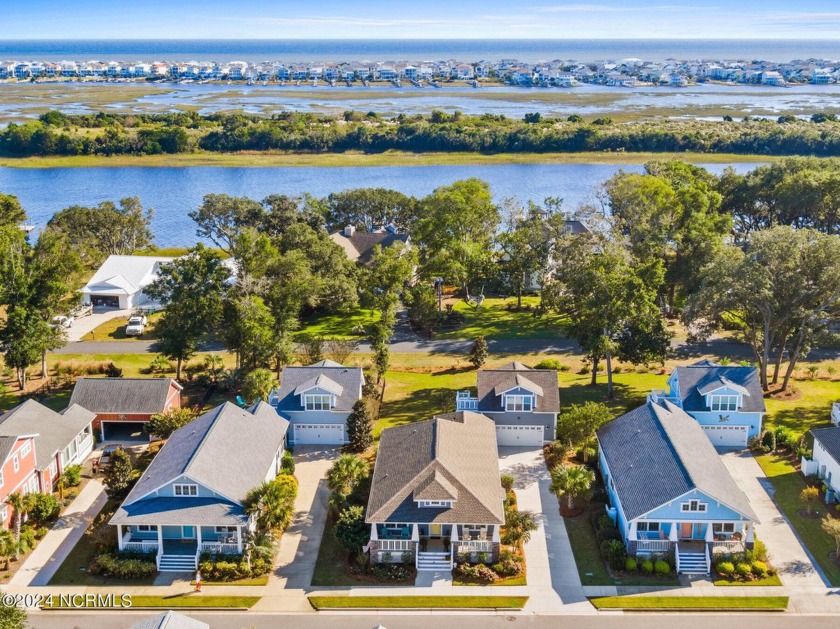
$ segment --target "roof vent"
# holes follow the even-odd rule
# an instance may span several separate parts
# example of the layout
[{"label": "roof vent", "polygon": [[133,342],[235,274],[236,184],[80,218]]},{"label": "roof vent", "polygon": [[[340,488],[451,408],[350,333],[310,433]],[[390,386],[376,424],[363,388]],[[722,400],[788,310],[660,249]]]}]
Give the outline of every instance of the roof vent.
[{"label": "roof vent", "polygon": [[354,234],[356,230],[355,226],[351,225],[347,225],[343,230],[344,236],[348,237],[352,237]]}]

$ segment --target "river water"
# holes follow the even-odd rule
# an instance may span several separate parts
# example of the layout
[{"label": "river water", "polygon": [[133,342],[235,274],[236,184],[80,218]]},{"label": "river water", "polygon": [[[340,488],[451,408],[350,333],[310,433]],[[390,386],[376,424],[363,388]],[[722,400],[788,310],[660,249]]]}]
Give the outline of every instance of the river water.
[{"label": "river water", "polygon": [[[0,191],[18,196],[27,212],[31,223],[42,227],[55,212],[72,205],[91,205],[132,196],[139,196],[144,206],[156,209],[152,225],[157,246],[184,246],[196,243],[195,226],[186,213],[198,207],[205,193],[223,193],[260,199],[272,193],[295,195],[307,192],[320,198],[334,192],[361,187],[388,187],[413,196],[424,196],[439,186],[470,177],[477,177],[488,181],[497,202],[509,198],[539,202],[550,196],[564,198],[564,208],[573,209],[583,203],[595,202],[598,187],[620,169],[636,172],[642,171],[642,165],[598,164],[502,164],[498,165],[358,167],[274,167],[270,168],[202,167],[124,167],[26,169],[0,168]],[[740,163],[732,165],[739,173],[751,170],[759,164]],[[716,174],[726,168],[725,164],[702,165]]]}]

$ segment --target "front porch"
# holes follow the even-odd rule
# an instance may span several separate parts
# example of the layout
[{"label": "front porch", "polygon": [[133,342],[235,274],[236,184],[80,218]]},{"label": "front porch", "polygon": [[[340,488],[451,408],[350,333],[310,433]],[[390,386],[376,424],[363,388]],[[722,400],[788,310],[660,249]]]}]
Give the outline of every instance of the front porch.
[{"label": "front porch", "polygon": [[480,553],[489,553],[494,560],[498,557],[500,542],[500,531],[498,525],[474,524],[400,523],[371,523],[371,534],[367,549],[371,554],[371,562],[376,563],[388,562],[397,563],[403,561],[403,553],[411,553],[419,570],[424,555],[435,555],[438,560],[445,557],[451,567],[457,556],[466,554],[474,561]]},{"label": "front porch", "polygon": [[735,522],[659,521],[631,521],[627,538],[628,553],[632,555],[646,555],[667,554],[674,551],[678,543],[682,551],[695,546],[699,548],[708,547],[710,553],[720,552],[731,553],[742,552],[751,548],[754,541],[754,528],[749,522],[739,521]]},{"label": "front porch", "polygon": [[[131,551],[155,554],[158,569],[163,570],[166,565],[175,564],[192,569],[196,566],[201,555],[207,553],[214,555],[221,554],[242,555],[243,549],[244,526],[169,526],[147,525],[116,525],[118,547],[120,551]],[[189,567],[185,564],[189,557]]]}]

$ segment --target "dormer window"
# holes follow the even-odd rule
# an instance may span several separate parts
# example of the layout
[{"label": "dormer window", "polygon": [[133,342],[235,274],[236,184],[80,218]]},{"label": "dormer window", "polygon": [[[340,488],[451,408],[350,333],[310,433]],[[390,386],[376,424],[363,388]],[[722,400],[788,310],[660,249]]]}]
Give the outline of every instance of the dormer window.
[{"label": "dormer window", "polygon": [[530,395],[505,395],[505,410],[508,412],[529,412],[533,410],[534,404],[534,396]]},{"label": "dormer window", "polygon": [[174,491],[174,495],[180,497],[196,497],[198,494],[198,489],[197,485],[193,484],[174,484],[173,487]]},{"label": "dormer window", "polygon": [[681,504],[681,512],[696,512],[703,513],[707,511],[707,504],[696,500],[691,500]]},{"label": "dormer window", "polygon": [[304,406],[307,411],[319,411],[330,410],[332,407],[332,395],[310,394],[304,396]]},{"label": "dormer window", "polygon": [[738,395],[710,395],[710,407],[712,411],[736,411],[738,407]]},{"label": "dormer window", "polygon": [[439,508],[451,508],[454,501],[438,500],[422,500],[418,503],[420,507]]}]

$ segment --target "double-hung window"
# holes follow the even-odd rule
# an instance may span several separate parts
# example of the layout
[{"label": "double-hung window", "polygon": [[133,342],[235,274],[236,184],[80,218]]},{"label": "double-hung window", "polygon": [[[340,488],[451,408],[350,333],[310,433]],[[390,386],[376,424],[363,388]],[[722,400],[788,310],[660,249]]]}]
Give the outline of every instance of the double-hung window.
[{"label": "double-hung window", "polygon": [[713,533],[718,534],[731,534],[735,532],[735,522],[726,522],[724,523],[713,523]]},{"label": "double-hung window", "polygon": [[505,410],[508,412],[527,412],[533,409],[533,395],[507,395],[505,398]]},{"label": "double-hung window", "polygon": [[18,472],[20,467],[19,462],[19,458],[17,454],[13,456],[13,468],[15,472]]},{"label": "double-hung window", "polygon": [[711,395],[711,410],[716,411],[737,411],[738,396],[736,395]]},{"label": "double-hung window", "polygon": [[137,531],[140,532],[157,532],[157,526],[155,525],[144,525],[140,524],[142,525],[137,525]]},{"label": "double-hung window", "polygon": [[707,511],[707,504],[696,500],[691,500],[685,503],[681,503],[681,512],[697,512],[702,513]]},{"label": "double-hung window", "polygon": [[308,411],[317,411],[330,410],[331,406],[331,395],[305,395],[305,409]]},{"label": "double-hung window", "polygon": [[637,522],[637,531],[642,532],[654,532],[658,533],[660,530],[660,522]]},{"label": "double-hung window", "polygon": [[193,484],[174,484],[174,495],[177,496],[190,497],[194,497],[198,495],[198,489],[197,485]]},{"label": "double-hung window", "polygon": [[21,447],[20,454],[21,458],[22,458],[26,457],[31,451],[31,444],[28,442]]}]

